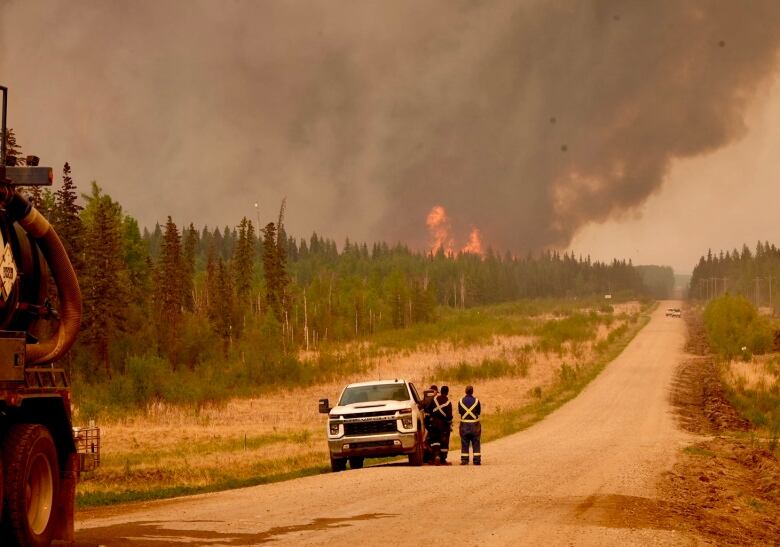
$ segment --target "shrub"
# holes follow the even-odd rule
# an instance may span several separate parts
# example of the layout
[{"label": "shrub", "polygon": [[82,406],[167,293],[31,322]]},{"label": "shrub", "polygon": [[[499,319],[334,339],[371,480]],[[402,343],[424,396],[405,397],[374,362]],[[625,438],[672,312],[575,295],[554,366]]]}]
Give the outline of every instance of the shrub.
[{"label": "shrub", "polygon": [[771,349],[773,340],[771,327],[768,321],[757,313],[756,309],[748,300],[741,296],[732,296],[727,294],[711,301],[707,306],[704,312],[704,324],[708,340],[711,348],[723,357],[730,360],[739,357],[747,357],[751,354],[762,354]]},{"label": "shrub", "polygon": [[600,320],[596,314],[588,315],[577,313],[563,319],[557,320],[553,320],[546,322],[537,329],[536,333],[539,338],[539,345],[545,351],[553,350],[560,351],[563,343],[568,342],[580,343],[594,338],[596,334],[596,327]]},{"label": "shrub", "polygon": [[443,379],[465,383],[476,380],[516,376],[525,377],[528,373],[528,362],[527,358],[520,357],[512,361],[501,358],[485,358],[480,363],[472,364],[463,361],[454,366],[446,367],[440,365],[435,368],[432,374],[433,379]]}]

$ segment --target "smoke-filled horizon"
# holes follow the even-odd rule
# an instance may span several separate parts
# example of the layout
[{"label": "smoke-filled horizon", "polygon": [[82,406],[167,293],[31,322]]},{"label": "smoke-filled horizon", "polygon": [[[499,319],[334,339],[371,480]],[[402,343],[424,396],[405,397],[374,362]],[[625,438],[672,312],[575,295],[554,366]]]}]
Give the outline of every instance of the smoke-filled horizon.
[{"label": "smoke-filled horizon", "polygon": [[432,1],[382,2],[233,2],[181,1],[86,2],[0,0],[0,81],[11,88],[10,122],[24,148],[57,167],[69,160],[82,190],[93,178],[147,227],[171,214],[180,221],[224,227],[242,216],[273,221],[282,197],[287,195],[289,232],[303,235],[313,230],[333,237],[406,242],[419,249],[433,244],[425,221],[435,205],[445,208],[455,248],[466,247],[475,227],[486,245],[516,253],[568,245],[580,228],[637,210],[661,187],[671,162],[712,152],[738,140],[745,132],[744,115],[754,96],[775,77],[780,39],[780,4],[772,0],[750,2],[604,0],[592,2],[535,0],[516,2]]}]

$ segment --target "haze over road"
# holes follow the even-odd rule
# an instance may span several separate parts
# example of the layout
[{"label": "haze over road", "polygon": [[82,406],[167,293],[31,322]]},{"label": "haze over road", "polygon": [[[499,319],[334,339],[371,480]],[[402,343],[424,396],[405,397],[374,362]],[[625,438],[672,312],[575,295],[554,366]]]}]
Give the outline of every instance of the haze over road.
[{"label": "haze over road", "polygon": [[[691,541],[680,533],[646,526],[620,527],[603,516],[613,506],[641,502],[641,498],[653,498],[659,475],[672,467],[677,453],[690,438],[678,429],[669,398],[675,368],[682,360],[686,326],[680,318],[665,318],[664,308],[680,303],[661,302],[651,321],[624,350],[578,397],[530,429],[483,446],[483,467],[409,467],[405,465],[390,465],[149,504],[95,510],[82,514],[77,526],[77,541],[110,545],[165,545],[169,544],[208,545],[303,544],[362,545],[413,544],[421,541],[467,545],[568,544],[679,544]],[[482,402],[487,415],[494,410],[488,400]]]}]

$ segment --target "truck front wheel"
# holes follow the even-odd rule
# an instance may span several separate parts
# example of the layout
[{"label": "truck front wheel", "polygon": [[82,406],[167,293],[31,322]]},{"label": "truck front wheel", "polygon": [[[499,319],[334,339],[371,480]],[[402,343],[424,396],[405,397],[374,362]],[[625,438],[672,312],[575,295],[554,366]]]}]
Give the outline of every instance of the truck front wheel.
[{"label": "truck front wheel", "polygon": [[337,472],[344,471],[346,468],[347,462],[347,458],[334,458],[332,455],[330,458],[331,464],[331,468],[333,472]]},{"label": "truck front wheel", "polygon": [[424,450],[424,442],[422,429],[418,423],[418,431],[416,436],[415,443],[414,452],[408,455],[409,464],[413,466],[420,466],[423,464]]},{"label": "truck front wheel", "polygon": [[3,458],[5,465],[4,485],[6,510],[11,532],[16,543],[20,545],[49,546],[53,538],[55,526],[55,502],[58,498],[60,472],[55,444],[47,428],[37,424],[16,424],[11,428],[6,437],[3,448]]}]

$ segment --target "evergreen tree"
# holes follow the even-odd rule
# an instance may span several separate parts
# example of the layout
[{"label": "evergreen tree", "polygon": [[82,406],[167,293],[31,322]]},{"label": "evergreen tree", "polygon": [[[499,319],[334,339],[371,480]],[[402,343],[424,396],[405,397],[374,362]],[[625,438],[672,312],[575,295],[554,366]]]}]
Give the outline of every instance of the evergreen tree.
[{"label": "evergreen tree", "polygon": [[150,290],[150,258],[147,251],[147,246],[141,236],[137,220],[127,214],[122,221],[122,235],[124,259],[130,283],[129,289],[131,301],[144,309]]},{"label": "evergreen tree", "polygon": [[216,263],[215,280],[215,296],[212,323],[217,333],[223,341],[223,353],[227,358],[233,335],[234,315],[235,306],[234,303],[234,294],[231,276],[223,260],[219,258]]},{"label": "evergreen tree", "polygon": [[184,271],[181,241],[177,227],[170,216],[167,220],[160,252],[155,274],[156,288],[155,300],[157,308],[157,325],[161,352],[168,356],[175,370],[177,363],[177,335],[182,322],[182,317],[184,300],[183,281]]},{"label": "evergreen tree", "polygon": [[27,198],[34,207],[40,211],[38,212],[44,212],[42,207],[42,203],[43,197],[41,187],[37,186],[28,186],[26,192]]},{"label": "evergreen tree", "polygon": [[198,244],[198,233],[192,222],[189,227],[184,231],[183,244],[182,269],[182,279],[183,303],[184,309],[191,312],[194,311],[194,279],[196,264],[196,252]]},{"label": "evergreen tree", "polygon": [[251,222],[244,216],[239,225],[238,236],[238,240],[234,249],[233,262],[233,271],[235,279],[235,289],[239,304],[243,308],[250,304],[252,299],[251,291],[254,272],[255,250],[254,240],[255,240],[254,228]]},{"label": "evergreen tree", "polygon": [[205,306],[206,314],[213,326],[216,322],[217,307],[216,302],[218,298],[217,269],[217,250],[213,240],[207,250],[205,292],[206,296],[205,301]]},{"label": "evergreen tree", "polygon": [[284,250],[284,246],[280,244],[274,223],[270,222],[263,230],[263,255],[262,260],[266,285],[266,304],[280,322],[284,322],[286,306],[286,292],[288,280]]},{"label": "evergreen tree", "polygon": [[72,262],[78,272],[83,268],[83,248],[84,228],[80,214],[82,207],[76,203],[77,197],[76,186],[71,176],[71,166],[66,162],[63,167],[62,185],[55,193],[54,207],[51,216],[52,222],[65,247]]},{"label": "evergreen tree", "polygon": [[155,225],[154,229],[149,238],[149,253],[152,258],[156,260],[159,255],[163,237],[162,230],[158,221]]},{"label": "evergreen tree", "polygon": [[21,146],[18,143],[13,128],[7,128],[6,141],[6,159],[12,157],[16,158],[16,165],[25,165],[25,158],[22,154]]},{"label": "evergreen tree", "polygon": [[[112,343],[124,327],[128,299],[126,266],[124,262],[121,235],[121,207],[108,196],[103,193],[97,183],[93,182],[91,195],[86,196],[87,204],[84,213],[85,228],[84,251],[85,258],[81,285],[83,296],[84,319],[83,324],[83,339],[91,346],[102,369],[109,378],[112,374],[110,352]],[[93,374],[99,372],[93,368],[89,372]]]}]

